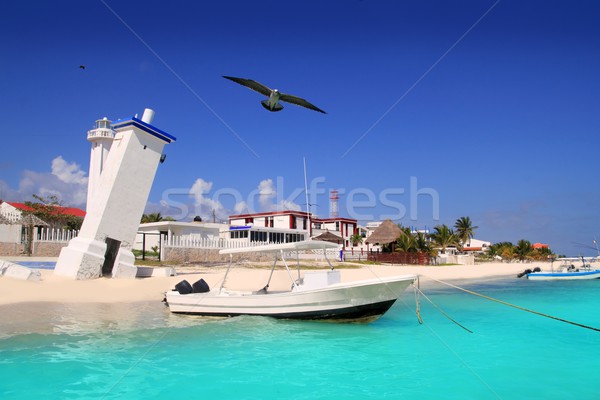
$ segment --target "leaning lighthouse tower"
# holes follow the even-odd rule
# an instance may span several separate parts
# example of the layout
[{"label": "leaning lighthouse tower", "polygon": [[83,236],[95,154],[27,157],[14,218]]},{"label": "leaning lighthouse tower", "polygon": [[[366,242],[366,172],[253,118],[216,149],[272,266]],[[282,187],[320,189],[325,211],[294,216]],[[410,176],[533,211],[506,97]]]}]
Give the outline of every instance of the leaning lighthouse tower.
[{"label": "leaning lighthouse tower", "polygon": [[95,128],[87,132],[87,140],[91,142],[91,148],[89,172],[86,210],[89,211],[91,208],[91,202],[97,193],[98,186],[101,174],[106,162],[107,157],[114,139],[115,132],[111,127],[111,121],[105,117],[96,121]]}]

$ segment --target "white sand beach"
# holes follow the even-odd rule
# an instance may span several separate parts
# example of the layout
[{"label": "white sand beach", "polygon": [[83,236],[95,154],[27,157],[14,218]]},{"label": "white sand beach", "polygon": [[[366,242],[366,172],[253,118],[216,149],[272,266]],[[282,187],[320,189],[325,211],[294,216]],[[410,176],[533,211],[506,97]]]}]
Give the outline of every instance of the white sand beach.
[{"label": "white sand beach", "polygon": [[[226,266],[216,266],[210,267],[189,265],[175,267],[178,276],[135,279],[115,279],[103,278],[92,280],[79,281],[55,275],[51,270],[41,270],[41,281],[25,281],[4,277],[0,277],[0,305],[35,302],[80,303],[121,303],[128,302],[161,301],[165,291],[174,288],[175,284],[184,279],[192,283],[202,278],[212,287],[219,287],[226,271]],[[435,280],[461,280],[478,281],[504,277],[514,277],[525,269],[539,266],[543,269],[550,269],[550,263],[490,263],[471,265],[431,266],[381,265],[358,265],[347,264],[353,268],[345,268],[344,264],[336,265],[341,271],[342,281],[350,281],[396,275],[419,274],[421,284],[435,283]],[[260,289],[265,285],[269,274],[269,267],[265,265],[260,267],[235,266],[227,280],[227,287],[234,289]],[[290,279],[285,270],[280,268],[275,271],[270,288],[277,289],[289,288]]]}]

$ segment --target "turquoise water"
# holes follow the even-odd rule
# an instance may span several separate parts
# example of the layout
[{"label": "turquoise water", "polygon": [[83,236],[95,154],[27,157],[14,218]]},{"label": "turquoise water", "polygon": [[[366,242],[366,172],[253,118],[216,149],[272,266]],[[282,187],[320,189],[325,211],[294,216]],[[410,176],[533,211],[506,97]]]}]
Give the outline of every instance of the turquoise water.
[{"label": "turquoise water", "polygon": [[[600,366],[600,333],[517,310],[454,290],[455,289],[425,289],[427,296],[453,318],[474,332],[468,333],[447,319],[421,297],[421,308],[424,324],[418,324],[414,311],[414,294],[410,288],[384,317],[371,324],[340,324],[317,322],[283,321],[257,317],[243,317],[217,320],[171,315],[159,304],[140,304],[132,311],[122,306],[97,305],[92,308],[58,306],[34,315],[37,320],[37,333],[19,333],[19,327],[5,328],[0,343],[0,398],[37,399],[154,399],[208,398],[231,399],[398,399],[402,398],[435,399],[600,399],[600,381],[596,375]],[[481,284],[465,284],[469,289],[548,314],[600,328],[600,281],[540,282],[512,279]],[[13,316],[25,323],[21,310]]]}]

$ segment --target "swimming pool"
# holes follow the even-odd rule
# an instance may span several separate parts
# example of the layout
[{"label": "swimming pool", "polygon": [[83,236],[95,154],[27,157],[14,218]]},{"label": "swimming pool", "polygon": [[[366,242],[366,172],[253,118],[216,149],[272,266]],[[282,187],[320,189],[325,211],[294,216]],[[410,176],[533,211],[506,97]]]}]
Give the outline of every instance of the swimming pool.
[{"label": "swimming pool", "polygon": [[18,261],[17,264],[30,268],[51,270],[55,269],[56,263],[56,261]]}]

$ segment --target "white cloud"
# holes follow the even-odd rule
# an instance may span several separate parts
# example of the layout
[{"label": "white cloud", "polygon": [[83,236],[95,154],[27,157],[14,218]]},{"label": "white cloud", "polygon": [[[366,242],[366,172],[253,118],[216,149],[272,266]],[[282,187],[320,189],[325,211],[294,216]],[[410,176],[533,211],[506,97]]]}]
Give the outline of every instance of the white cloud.
[{"label": "white cloud", "polygon": [[33,201],[32,195],[39,195],[43,197],[47,197],[52,195],[57,196],[62,203],[67,206],[80,207],[85,207],[87,192],[87,178],[85,172],[75,163],[70,163],[64,160],[61,156],[57,156],[51,163],[51,172],[39,172],[28,170],[23,171],[18,189],[12,192],[11,200],[16,201]]},{"label": "white cloud", "polygon": [[268,210],[272,210],[273,206],[272,199],[276,197],[276,191],[273,185],[272,179],[265,179],[260,182],[258,186],[258,190],[259,202],[261,209],[266,211]]},{"label": "white cloud", "polygon": [[292,201],[287,200],[283,200],[279,202],[278,207],[279,210],[289,210],[300,211],[302,210],[301,206],[297,204]]},{"label": "white cloud", "polygon": [[64,160],[61,156],[59,156],[52,160],[52,174],[62,181],[66,183],[70,183],[83,185],[87,184],[88,180],[85,171],[81,170],[78,164],[74,163],[69,163]]},{"label": "white cloud", "polygon": [[194,183],[190,189],[190,194],[192,194],[197,200],[198,202],[198,199],[202,199],[204,194],[207,194],[211,189],[213,184],[214,183],[205,181],[201,178],[198,178]]},{"label": "white cloud", "polygon": [[212,188],[213,184],[212,182],[208,182],[199,177],[191,187],[189,193],[194,197],[195,211],[196,215],[212,216],[213,211],[219,219],[227,219],[228,215],[227,211],[221,203],[217,200],[212,199],[206,196]]},{"label": "white cloud", "polygon": [[237,203],[236,203],[234,207],[234,212],[237,214],[241,214],[249,212],[247,203],[245,201],[241,201]]}]

